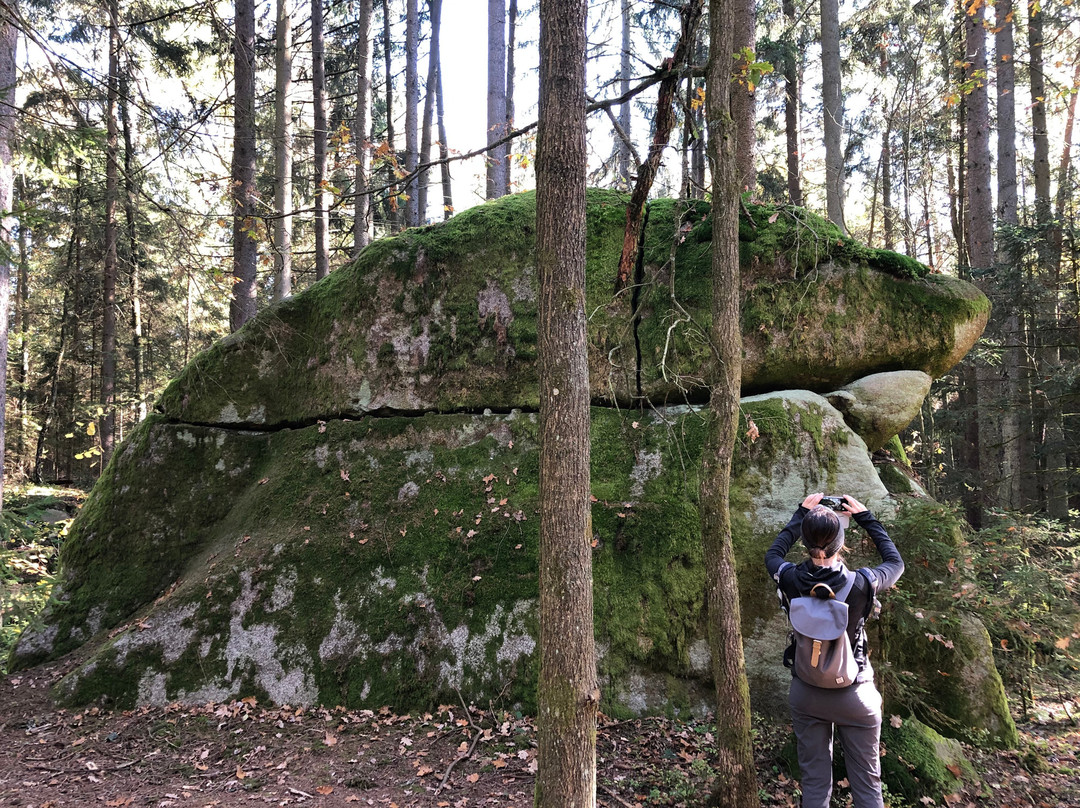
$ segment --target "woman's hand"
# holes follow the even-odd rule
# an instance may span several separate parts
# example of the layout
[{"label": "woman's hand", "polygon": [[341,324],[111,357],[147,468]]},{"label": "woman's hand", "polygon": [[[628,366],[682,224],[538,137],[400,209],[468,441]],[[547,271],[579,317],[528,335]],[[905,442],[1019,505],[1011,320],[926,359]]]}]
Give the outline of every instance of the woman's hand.
[{"label": "woman's hand", "polygon": [[802,507],[808,510],[819,504],[824,495],[823,491],[818,493],[813,493],[807,496],[801,504]]},{"label": "woman's hand", "polygon": [[849,515],[853,515],[864,512],[868,510],[863,504],[849,495],[843,495],[843,501],[846,511]]}]

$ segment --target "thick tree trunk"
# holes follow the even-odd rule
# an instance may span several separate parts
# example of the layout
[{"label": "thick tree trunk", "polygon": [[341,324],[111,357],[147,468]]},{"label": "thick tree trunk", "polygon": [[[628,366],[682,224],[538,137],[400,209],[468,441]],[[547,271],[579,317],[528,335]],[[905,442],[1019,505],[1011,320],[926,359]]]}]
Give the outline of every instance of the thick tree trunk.
[{"label": "thick tree trunk", "polygon": [[[1023,449],[1026,442],[1021,439],[1020,418],[1022,410],[1022,390],[1026,354],[1020,346],[1020,329],[1016,302],[1020,292],[1020,275],[1005,272],[1012,260],[1007,252],[999,248],[997,259],[999,273],[1005,273],[1005,287],[1000,303],[1004,314],[997,318],[1002,325],[1003,360],[999,367],[1004,404],[1001,417],[1001,483],[998,489],[999,505],[1014,510],[1022,507],[1020,489]],[[997,225],[1015,226],[1019,223],[1018,208],[1015,111],[1015,72],[1013,26],[1013,0],[997,0],[995,7],[995,44],[997,108]]]},{"label": "thick tree trunk", "polygon": [[105,467],[111,457],[115,440],[116,323],[116,287],[118,256],[117,245],[118,232],[117,209],[119,164],[118,129],[119,59],[120,43],[118,2],[110,0],[108,7],[109,21],[109,64],[106,117],[106,158],[103,285],[102,290],[101,375],[100,403],[102,410],[98,425],[101,455],[101,469]]},{"label": "thick tree trunk", "polygon": [[755,152],[756,136],[756,104],[754,88],[745,74],[748,64],[747,59],[751,58],[756,46],[755,24],[756,0],[734,0],[734,52],[740,55],[735,71],[743,73],[741,80],[734,83],[730,89],[731,112],[736,126],[736,166],[739,190],[753,192],[756,187]]},{"label": "thick tree trunk", "polygon": [[256,278],[258,251],[255,214],[255,187],[256,153],[254,48],[255,29],[254,0],[235,0],[234,79],[234,138],[231,171],[231,194],[233,205],[233,288],[230,306],[230,330],[236,331],[256,314]]},{"label": "thick tree trunk", "polygon": [[799,84],[799,54],[794,35],[796,22],[794,0],[782,0],[785,28],[787,32],[783,45],[783,66],[785,85],[785,97],[784,101],[787,182],[789,201],[794,205],[803,206],[800,172],[799,113],[801,100]]},{"label": "thick tree trunk", "polygon": [[596,724],[599,696],[593,623],[590,487],[590,402],[586,342],[585,281],[585,184],[587,161],[585,138],[585,90],[586,0],[541,0],[539,121],[536,165],[537,193],[536,248],[539,283],[538,345],[540,368],[540,670],[538,692],[538,765],[535,808],[590,808],[596,804]]},{"label": "thick tree trunk", "polygon": [[[967,253],[972,275],[985,292],[992,292],[986,281],[994,265],[993,203],[991,194],[990,125],[987,74],[986,30],[983,17],[985,11],[981,8],[965,15],[966,66],[964,75],[970,86],[965,99],[966,120],[965,134],[967,160],[965,164]],[[978,434],[978,452],[975,467],[978,492],[973,511],[977,525],[981,524],[983,510],[997,503],[997,483],[1000,479],[1000,422],[993,369],[983,360],[976,365],[975,411]]]},{"label": "thick tree trunk", "polygon": [[125,192],[124,201],[127,236],[127,261],[129,272],[129,292],[131,299],[131,313],[130,318],[132,338],[130,352],[132,367],[136,423],[144,420],[147,414],[146,392],[144,388],[142,296],[141,289],[141,270],[145,260],[138,239],[133,135],[132,130],[133,104],[130,93],[131,61],[127,60],[122,78],[120,110],[124,144],[124,169],[123,176]]},{"label": "thick tree trunk", "polygon": [[[1039,338],[1043,341],[1036,349],[1037,371],[1042,378],[1052,377],[1060,370],[1061,358],[1056,335],[1060,324],[1058,258],[1054,253],[1055,230],[1051,205],[1049,143],[1046,107],[1046,85],[1043,60],[1044,12],[1035,2],[1028,2],[1029,20],[1028,25],[1032,130],[1034,157],[1034,187],[1036,224],[1041,234],[1038,252],[1041,281],[1051,301]],[[1045,392],[1041,407],[1044,420],[1042,435],[1043,456],[1045,461],[1043,484],[1047,515],[1057,519],[1068,520],[1068,474],[1063,417],[1060,408],[1045,400]]]},{"label": "thick tree trunk", "polygon": [[[488,73],[487,96],[487,143],[491,144],[501,139],[505,134],[506,114],[506,17],[505,0],[488,0]],[[487,155],[487,199],[502,197],[506,183],[506,164],[503,147],[499,146],[490,150]]]},{"label": "thick tree trunk", "polygon": [[330,273],[329,218],[330,195],[327,189],[327,146],[328,142],[327,103],[325,76],[325,42],[323,28],[323,0],[311,0],[311,13],[313,124],[314,173],[314,209],[315,271],[316,281],[325,277]]},{"label": "thick tree trunk", "polygon": [[839,7],[838,0],[821,0],[821,50],[822,72],[823,124],[826,171],[826,199],[828,219],[846,234],[843,211],[844,189],[844,158],[842,149],[843,109],[843,98],[840,56]]},{"label": "thick tree trunk", "polygon": [[370,240],[371,199],[368,190],[371,154],[369,132],[369,109],[371,98],[370,36],[373,0],[359,0],[357,40],[357,97],[353,133],[355,167],[354,174],[354,215],[353,258],[357,257]]},{"label": "thick tree trunk", "polygon": [[[620,105],[618,118],[621,134],[618,139],[617,186],[626,190],[630,187],[631,165],[631,155],[630,140],[632,131],[631,110],[631,101]],[[621,40],[619,88],[620,96],[626,96],[630,93],[632,34],[632,0],[621,0]]]},{"label": "thick tree trunk", "polygon": [[427,166],[431,158],[432,132],[439,66],[441,7],[441,0],[429,0],[430,31],[428,71],[427,75],[421,132],[420,162],[422,167],[418,179],[418,206],[421,219],[426,223],[428,216],[428,197],[430,177],[430,170]]},{"label": "thick tree trunk", "polygon": [[275,127],[274,145],[275,149],[275,187],[274,260],[275,276],[274,299],[280,301],[290,296],[292,292],[292,148],[293,128],[291,98],[292,76],[292,15],[287,0],[277,0],[276,38]]},{"label": "thick tree trunk", "polygon": [[405,140],[406,144],[405,169],[408,178],[405,185],[405,227],[413,227],[420,224],[422,213],[419,208],[418,181],[415,173],[419,164],[418,122],[419,116],[419,80],[418,71],[419,21],[418,0],[406,0],[406,63]]},{"label": "thick tree trunk", "polygon": [[710,388],[707,431],[702,456],[700,506],[705,559],[710,648],[716,693],[717,781],[710,804],[742,808],[755,808],[760,804],[751,738],[749,694],[742,643],[738,582],[733,551],[729,498],[732,462],[739,419],[739,402],[741,383],[740,275],[738,240],[739,192],[738,164],[733,158],[738,133],[730,98],[732,69],[732,0],[710,0],[710,52],[706,80],[706,117],[709,127],[708,152],[712,177],[712,321],[709,328],[710,360],[707,371]]},{"label": "thick tree trunk", "polygon": [[10,15],[14,8],[14,2],[11,7],[0,8],[0,512],[3,507],[7,388],[6,373],[9,344],[10,280],[13,221],[10,216],[13,206],[14,177],[12,155],[15,120],[16,53],[18,30]]}]

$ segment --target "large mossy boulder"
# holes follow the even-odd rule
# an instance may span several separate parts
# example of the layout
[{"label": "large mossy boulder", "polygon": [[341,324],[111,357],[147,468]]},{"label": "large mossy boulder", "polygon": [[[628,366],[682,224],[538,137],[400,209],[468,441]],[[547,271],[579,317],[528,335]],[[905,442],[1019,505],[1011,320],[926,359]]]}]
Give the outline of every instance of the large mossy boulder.
[{"label": "large mossy boulder", "polygon": [[[538,407],[536,351],[535,194],[525,192],[466,211],[446,222],[375,242],[353,263],[306,291],[269,310],[195,359],[163,394],[158,406],[168,418],[191,423],[269,427],[366,414],[502,411]],[[823,220],[798,208],[752,207],[740,230],[744,279],[744,391],[804,388],[824,392],[871,373],[904,369],[941,375],[967,352],[985,325],[990,304],[973,285],[929,271],[910,258],[859,246]],[[626,197],[613,192],[589,192],[586,285],[589,363],[593,403],[626,406],[646,399],[655,405],[704,400],[703,371],[709,308],[711,228],[707,204],[660,200],[650,205],[638,275],[629,287],[616,292],[616,271],[623,240]]]},{"label": "large mossy boulder", "polygon": [[[254,696],[279,703],[422,707],[463,696],[533,706],[536,675],[537,558],[536,285],[532,254],[534,197],[526,193],[368,247],[357,262],[259,317],[197,358],[165,392],[159,409],[118,448],[71,530],[62,554],[62,576],[51,605],[14,648],[10,664],[22,668],[78,649],[79,661],[60,687],[63,699],[77,703],[107,697],[122,705]],[[595,612],[605,711],[616,713],[705,709],[712,700],[703,593],[704,573],[697,499],[703,432],[700,334],[708,318],[708,209],[660,201],[651,206],[638,277],[621,293],[612,288],[626,207],[618,194],[590,193],[588,242]],[[733,524],[748,667],[757,706],[774,711],[784,703],[788,674],[779,664],[787,632],[762,565],[762,554],[799,501],[811,490],[852,493],[890,520],[897,510],[857,432],[821,394],[869,374],[900,369],[940,374],[976,339],[989,307],[970,285],[929,275],[910,259],[860,247],[805,211],[753,207],[742,228],[747,391],[766,391],[743,399],[732,496]],[[990,722],[1005,701],[988,670],[978,685],[994,707]],[[852,561],[871,560],[872,546],[852,539]],[[902,549],[918,539],[899,535]]]}]

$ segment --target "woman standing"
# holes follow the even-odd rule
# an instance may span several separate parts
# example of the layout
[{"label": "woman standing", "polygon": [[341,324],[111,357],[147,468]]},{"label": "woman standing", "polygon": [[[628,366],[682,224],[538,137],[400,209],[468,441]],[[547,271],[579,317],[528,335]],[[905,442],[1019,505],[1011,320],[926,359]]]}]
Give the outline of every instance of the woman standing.
[{"label": "woman standing", "polygon": [[[883,699],[874,684],[864,625],[876,595],[894,585],[904,570],[903,559],[882,525],[863,504],[846,495],[833,502],[835,510],[821,505],[823,494],[817,493],[807,496],[766,553],[765,564],[786,603],[798,597],[808,597],[814,587],[823,584],[836,593],[848,587],[848,636],[858,664],[858,673],[853,684],[839,688],[816,687],[800,680],[793,670],[789,701],[801,772],[802,808],[828,808],[831,796],[834,726],[842,743],[855,808],[882,808],[879,745]],[[850,572],[839,555],[844,546],[844,527],[850,518],[869,533],[883,561],[879,566]],[[809,557],[797,565],[783,560],[797,539],[801,538]],[[785,653],[785,664],[790,666],[794,648]]]}]

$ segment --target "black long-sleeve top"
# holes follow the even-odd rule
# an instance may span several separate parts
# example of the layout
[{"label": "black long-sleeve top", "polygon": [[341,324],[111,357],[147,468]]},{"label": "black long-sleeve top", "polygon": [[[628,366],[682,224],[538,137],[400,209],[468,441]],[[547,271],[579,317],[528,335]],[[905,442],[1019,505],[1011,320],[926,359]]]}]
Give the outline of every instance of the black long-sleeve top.
[{"label": "black long-sleeve top", "polygon": [[[853,515],[852,519],[870,535],[883,561],[880,565],[862,570],[866,575],[858,574],[846,601],[853,619],[849,623],[848,632],[857,657],[865,657],[865,640],[862,634],[863,615],[867,614],[870,599],[896,584],[904,569],[904,561],[883,526],[869,510]],[[808,595],[814,584],[825,583],[835,591],[841,588],[847,580],[848,570],[841,559],[829,567],[822,567],[807,559],[798,564],[785,564],[785,557],[801,536],[801,523],[808,510],[800,505],[765,554],[765,563],[769,574],[787,599]],[[872,680],[873,672],[867,659],[856,682]],[[872,592],[868,576],[872,576],[875,585]]]}]

